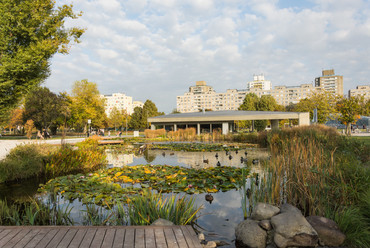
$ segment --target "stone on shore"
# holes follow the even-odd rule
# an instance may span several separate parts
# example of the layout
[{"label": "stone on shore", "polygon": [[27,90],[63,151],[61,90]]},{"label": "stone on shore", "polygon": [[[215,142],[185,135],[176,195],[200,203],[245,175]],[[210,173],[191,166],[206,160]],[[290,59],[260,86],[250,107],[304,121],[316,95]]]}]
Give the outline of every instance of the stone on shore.
[{"label": "stone on shore", "polygon": [[244,221],[240,223],[239,223],[235,230],[237,248],[238,247],[262,248],[266,248],[266,241],[267,235],[266,231],[261,228],[258,224],[258,221],[252,220],[253,219],[248,219]]},{"label": "stone on shore", "polygon": [[279,208],[269,204],[263,203],[257,203],[252,213],[251,218],[251,219],[256,220],[268,220],[280,212],[280,210]]},{"label": "stone on shore", "polygon": [[306,218],[307,220],[316,231],[318,234],[320,246],[332,246],[336,247],[342,245],[345,240],[346,236],[339,229],[338,225],[332,220],[328,219],[324,217],[316,216],[310,216]]}]

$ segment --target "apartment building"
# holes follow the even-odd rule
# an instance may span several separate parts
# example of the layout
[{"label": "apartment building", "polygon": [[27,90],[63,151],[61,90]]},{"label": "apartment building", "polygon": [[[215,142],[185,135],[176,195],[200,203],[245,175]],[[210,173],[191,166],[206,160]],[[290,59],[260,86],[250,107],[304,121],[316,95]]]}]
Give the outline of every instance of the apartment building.
[{"label": "apartment building", "polygon": [[265,80],[264,75],[262,74],[258,75],[254,75],[253,77],[253,81],[248,82],[246,90],[248,91],[253,89],[266,90],[271,90],[271,81]]},{"label": "apartment building", "polygon": [[343,76],[335,75],[334,69],[330,69],[328,70],[323,70],[322,72],[322,76],[320,77],[315,78],[315,84],[316,90],[324,90],[327,92],[333,93],[334,95],[341,96],[343,95]]},{"label": "apartment building", "polygon": [[348,95],[349,97],[364,96],[365,100],[369,100],[370,98],[370,85],[360,85],[362,86],[357,86],[356,89],[353,89],[349,90]]},{"label": "apartment building", "polygon": [[101,95],[101,97],[105,98],[105,112],[109,118],[109,116],[113,108],[116,107],[119,111],[124,110],[130,115],[133,113],[133,100],[131,96],[126,96],[125,94],[121,93],[114,93],[110,95]]}]

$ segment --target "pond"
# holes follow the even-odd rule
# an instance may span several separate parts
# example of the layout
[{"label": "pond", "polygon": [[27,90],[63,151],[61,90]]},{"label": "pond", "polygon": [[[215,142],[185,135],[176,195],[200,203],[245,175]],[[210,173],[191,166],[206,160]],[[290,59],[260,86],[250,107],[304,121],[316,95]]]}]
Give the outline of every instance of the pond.
[{"label": "pond", "polygon": [[[250,168],[252,173],[260,170],[259,164],[270,156],[265,149],[248,148],[238,151],[231,151],[227,155],[225,151],[211,152],[193,152],[181,151],[159,150],[146,150],[143,155],[127,154],[121,153],[116,150],[106,150],[108,165],[110,167],[114,167],[131,166],[143,164],[180,166],[184,167],[198,169],[216,167],[218,162],[223,166],[242,167],[246,166]],[[211,203],[205,200],[206,193],[198,194],[194,194],[196,207],[204,206],[196,222],[198,230],[203,232],[206,236],[206,240],[220,240],[228,242],[230,245],[224,247],[234,247],[234,237],[236,225],[243,220],[243,213],[241,205],[242,191],[236,189],[225,192],[211,193],[214,199]],[[15,183],[7,186],[0,184],[0,198],[13,198],[19,199],[36,193],[38,187],[39,181],[29,180],[19,184]],[[73,207],[71,211],[71,216],[77,225],[83,225],[83,212],[85,208],[81,202],[75,200],[71,203],[59,198],[59,205]],[[241,157],[248,159],[241,162]],[[259,161],[259,163],[253,162],[254,159]],[[247,156],[244,154],[247,150]]]}]

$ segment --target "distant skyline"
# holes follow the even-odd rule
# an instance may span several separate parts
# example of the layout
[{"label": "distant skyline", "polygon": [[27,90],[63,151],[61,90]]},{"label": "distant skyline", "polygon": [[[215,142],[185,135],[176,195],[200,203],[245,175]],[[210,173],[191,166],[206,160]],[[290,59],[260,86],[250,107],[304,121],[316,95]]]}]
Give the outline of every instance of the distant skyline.
[{"label": "distant skyline", "polygon": [[311,0],[307,1],[293,0],[148,0],[77,0],[61,0],[58,4],[73,3],[75,12],[82,11],[83,15],[77,20],[68,21],[66,26],[79,26],[87,29],[79,44],[73,44],[69,55],[55,55],[52,61],[50,77],[45,81],[45,85],[55,92],[65,91],[70,92],[74,82],[84,79],[97,83],[101,94],[123,93],[145,103],[148,98],[155,103],[160,111],[170,113],[176,106],[176,96],[184,94],[197,81],[205,81],[218,92],[223,92],[227,89],[245,89],[247,81],[253,81],[253,75],[263,73],[266,80],[270,80],[273,87],[280,85],[294,86],[306,83],[314,83],[315,77],[321,76],[322,69],[334,69],[336,74],[344,77],[344,94],[359,85],[369,85],[370,78],[370,0]]}]

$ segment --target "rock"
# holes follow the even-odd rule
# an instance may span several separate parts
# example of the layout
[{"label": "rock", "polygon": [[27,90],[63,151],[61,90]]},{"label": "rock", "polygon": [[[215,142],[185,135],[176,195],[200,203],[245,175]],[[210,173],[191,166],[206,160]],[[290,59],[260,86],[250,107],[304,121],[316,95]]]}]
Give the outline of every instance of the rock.
[{"label": "rock", "polygon": [[208,241],[206,245],[202,246],[205,248],[216,248],[217,246],[217,244],[213,241]]},{"label": "rock", "polygon": [[258,223],[260,227],[267,231],[271,230],[272,226],[271,227],[271,222],[268,220],[263,220]]},{"label": "rock", "polygon": [[151,224],[151,226],[170,226],[174,225],[174,223],[168,220],[159,218],[160,219],[158,219]]},{"label": "rock", "polygon": [[273,206],[269,204],[263,203],[257,203],[254,210],[253,211],[251,217],[251,219],[258,220],[268,220],[280,212],[280,209],[277,207]]},{"label": "rock", "polygon": [[212,240],[217,244],[215,245],[220,246],[231,245],[229,243],[221,240]]},{"label": "rock", "polygon": [[199,233],[198,235],[198,239],[201,240],[205,240],[205,235],[203,233]]},{"label": "rock", "polygon": [[286,203],[287,204],[283,204],[280,208],[280,213],[291,212],[295,212],[301,214],[301,211],[297,208],[290,204]]},{"label": "rock", "polygon": [[267,233],[259,226],[257,221],[250,219],[248,219],[244,221],[240,223],[239,223],[235,230],[236,240],[237,247],[244,247],[261,248],[265,248],[266,246],[266,241]]},{"label": "rock", "polygon": [[317,233],[308,222],[301,213],[298,209],[289,204],[285,204],[281,209],[281,213],[271,218],[271,223],[275,232],[274,239],[274,243],[280,248],[284,248],[290,246],[294,246],[298,247],[303,246],[307,247],[314,246],[318,245],[318,237]]},{"label": "rock", "polygon": [[318,234],[320,246],[338,246],[342,245],[345,240],[346,236],[339,229],[338,225],[332,220],[328,219],[324,217],[314,216],[310,216],[306,218],[306,219],[316,231]]}]

